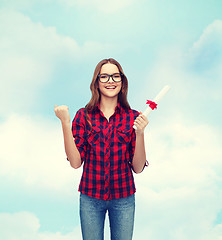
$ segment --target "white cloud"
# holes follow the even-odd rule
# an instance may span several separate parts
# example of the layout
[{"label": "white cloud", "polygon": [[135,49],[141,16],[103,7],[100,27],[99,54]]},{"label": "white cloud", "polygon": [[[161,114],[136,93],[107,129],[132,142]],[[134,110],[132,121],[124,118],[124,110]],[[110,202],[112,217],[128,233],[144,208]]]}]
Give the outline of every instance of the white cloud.
[{"label": "white cloud", "polygon": [[[199,39],[195,42],[194,43],[191,49],[191,52],[196,52],[196,53],[203,50],[211,51],[212,54],[215,54],[215,48],[218,50],[220,55],[222,54],[222,20],[215,20],[215,21],[207,26],[204,30],[202,34]],[[211,55],[204,55],[207,57],[211,58]],[[212,48],[211,50],[208,48]]]},{"label": "white cloud", "polygon": [[0,10],[0,49],[1,53],[0,60],[0,72],[1,78],[0,101],[5,103],[1,106],[0,115],[6,115],[11,112],[15,111],[31,109],[30,108],[36,99],[37,94],[40,88],[51,80],[53,71],[60,58],[64,56],[69,57],[79,54],[79,48],[74,40],[70,38],[57,35],[55,27],[45,27],[39,23],[34,23],[27,17],[20,13],[6,10]]},{"label": "white cloud", "polygon": [[179,123],[174,123],[172,119],[170,125],[169,121],[166,126],[160,126],[152,127],[152,130],[148,131],[146,137],[148,156],[148,160],[150,157],[152,173],[148,171],[149,182],[157,192],[163,190],[170,186],[176,189],[180,186],[190,188],[190,190],[207,187],[211,184],[215,184],[219,183],[220,175],[218,168],[222,167],[221,159],[222,155],[221,143],[222,139],[216,128],[205,124],[186,126],[182,121]]},{"label": "white cloud", "polygon": [[136,239],[142,239],[142,235],[150,239],[156,239],[160,240],[165,239],[191,239],[200,240],[221,239],[222,233],[222,225],[215,225],[215,220],[221,209],[221,205],[222,193],[220,184],[222,178],[221,173],[222,165],[221,161],[222,157],[221,142],[221,137],[217,130],[208,125],[201,125],[185,126],[182,121],[178,124],[171,119],[164,128],[160,126],[152,127],[146,134],[146,143],[147,155],[150,165],[142,174],[135,177],[137,188],[137,210],[135,232]]},{"label": "white cloud", "polygon": [[76,192],[80,180],[81,170],[82,169],[76,170],[70,167],[69,162],[67,162],[65,152],[63,146],[62,130],[58,119],[58,124],[53,123],[52,121],[48,121],[39,117],[34,117],[13,115],[5,122],[0,125],[0,143],[1,147],[0,162],[0,174],[23,184],[49,189],[53,189],[60,192],[65,192],[68,194],[75,186]]},{"label": "white cloud", "polygon": [[73,38],[58,34],[55,27],[46,27],[39,23],[35,23],[28,17],[18,12],[4,9],[0,11],[0,12],[0,77],[1,84],[0,93],[0,101],[5,103],[1,105],[0,115],[5,116],[13,112],[28,111],[33,105],[39,95],[39,92],[42,87],[50,82],[54,76],[55,72],[63,71],[63,65],[67,65],[67,63],[73,64],[76,62],[80,63],[82,61],[86,58],[88,59],[98,53],[104,53],[113,47],[107,44],[102,44],[88,40],[80,47]]},{"label": "white cloud", "polygon": [[52,232],[42,232],[39,230],[40,226],[40,224],[39,220],[36,216],[29,212],[20,212],[18,213],[11,214],[7,213],[0,213],[1,236],[2,239],[7,240],[31,240],[29,239],[36,240],[66,240],[81,239],[81,235],[80,228],[79,226],[74,229],[73,232],[65,234],[61,234],[60,232],[50,233]]},{"label": "white cloud", "polygon": [[218,20],[206,27],[206,28],[198,39],[192,46],[190,49],[181,49],[181,47],[176,45],[165,48],[160,50],[152,69],[147,75],[147,85],[142,90],[141,96],[147,94],[147,89],[153,96],[165,85],[170,85],[171,89],[165,98],[160,103],[159,108],[162,113],[162,117],[167,117],[173,115],[177,118],[178,116],[189,124],[196,120],[198,118],[203,121],[212,122],[212,120],[220,122],[222,116],[221,111],[219,111],[222,93],[222,80],[221,82],[222,72],[222,21]]},{"label": "white cloud", "polygon": [[[214,239],[218,240],[222,238],[222,225],[215,222],[221,210],[221,202],[222,196],[221,185],[222,153],[221,146],[222,140],[219,127],[213,127],[209,118],[211,114],[221,115],[216,107],[220,103],[215,101],[221,99],[221,81],[217,81],[220,77],[212,78],[221,72],[222,57],[221,48],[221,21],[217,21],[208,26],[199,40],[186,54],[177,46],[161,50],[152,70],[146,79],[150,79],[148,87],[143,89],[155,93],[168,83],[172,87],[167,95],[161,102],[157,110],[149,117],[150,121],[146,135],[146,143],[147,155],[150,165],[141,175],[136,176],[137,190],[137,217],[135,231],[135,236],[141,239],[145,236],[150,239],[166,240],[183,239],[207,240]],[[201,58],[201,54],[209,49],[210,44],[214,45],[212,49],[219,49],[217,63],[210,65],[207,74],[195,66]],[[214,56],[209,54],[209,61]],[[212,79],[208,77],[211,72]],[[189,62],[193,57],[193,63]],[[218,223],[222,223],[221,217]],[[199,115],[198,121],[195,119]],[[192,63],[194,67],[190,67]]]},{"label": "white cloud", "polygon": [[207,26],[200,37],[193,45],[190,50],[188,54],[189,65],[194,72],[198,72],[201,76],[205,75],[212,83],[215,88],[215,83],[221,82],[222,72],[222,20],[216,20]]},{"label": "white cloud", "polygon": [[[72,232],[71,232],[64,234],[60,233],[62,232],[51,232],[41,231],[40,228],[41,227],[40,220],[33,213],[27,212],[18,212],[13,214],[7,213],[0,213],[1,236],[2,239],[7,240],[63,240],[69,240],[78,239],[76,240],[82,239],[81,234],[81,229],[80,225],[75,226]],[[108,223],[106,223],[105,226],[105,240],[108,240],[110,235],[109,230]]]},{"label": "white cloud", "polygon": [[[35,23],[28,17],[18,12],[4,9],[0,11],[0,26],[1,36],[0,40],[1,44],[1,60],[5,59],[9,59],[12,57],[17,56],[18,58],[23,57],[28,57],[32,58],[40,63],[44,66],[46,64],[50,69],[50,64],[53,64],[58,61],[58,57],[68,57],[72,56],[73,57],[78,54],[80,49],[75,40],[69,37],[63,36],[58,34],[55,27],[46,27],[39,23]],[[10,68],[17,72],[21,68]],[[38,79],[41,81],[41,78]]]}]

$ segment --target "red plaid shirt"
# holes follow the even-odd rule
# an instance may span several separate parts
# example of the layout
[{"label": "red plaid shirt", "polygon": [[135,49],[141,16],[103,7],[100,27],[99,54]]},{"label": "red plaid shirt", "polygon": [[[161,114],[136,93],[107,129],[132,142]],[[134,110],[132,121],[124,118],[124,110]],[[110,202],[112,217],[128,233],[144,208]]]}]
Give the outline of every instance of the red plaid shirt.
[{"label": "red plaid shirt", "polygon": [[113,115],[109,118],[109,123],[100,110],[99,103],[95,111],[89,112],[89,116],[92,126],[90,126],[86,119],[86,113],[84,108],[78,110],[72,124],[72,130],[76,145],[79,151],[81,158],[84,163],[83,168],[83,172],[79,187],[79,191],[91,197],[104,200],[117,199],[131,195],[136,192],[131,163],[133,158],[135,147],[135,131],[133,128],[134,119],[140,114],[134,110],[126,110],[118,104]]}]

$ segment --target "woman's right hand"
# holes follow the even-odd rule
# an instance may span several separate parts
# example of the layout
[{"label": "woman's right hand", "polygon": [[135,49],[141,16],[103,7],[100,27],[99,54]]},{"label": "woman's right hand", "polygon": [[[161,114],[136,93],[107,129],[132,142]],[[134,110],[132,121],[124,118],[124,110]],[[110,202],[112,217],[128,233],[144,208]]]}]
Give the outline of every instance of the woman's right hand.
[{"label": "woman's right hand", "polygon": [[64,105],[58,106],[55,103],[55,107],[54,109],[55,115],[62,121],[60,122],[66,123],[70,123],[69,107],[68,109],[68,107]]}]

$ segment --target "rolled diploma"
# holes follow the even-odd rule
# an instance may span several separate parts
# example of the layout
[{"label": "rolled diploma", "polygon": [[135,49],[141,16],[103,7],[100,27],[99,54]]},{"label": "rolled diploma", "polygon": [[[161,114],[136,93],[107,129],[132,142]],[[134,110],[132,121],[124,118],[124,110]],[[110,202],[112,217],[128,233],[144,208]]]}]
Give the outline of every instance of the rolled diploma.
[{"label": "rolled diploma", "polygon": [[[160,100],[164,97],[169,90],[170,88],[170,86],[166,85],[159,93],[154,99],[153,102],[156,102],[154,103],[159,104]],[[145,115],[147,118],[148,116],[152,111],[152,110],[149,105],[144,112],[143,115]],[[132,127],[136,130],[137,129],[135,125]]]}]

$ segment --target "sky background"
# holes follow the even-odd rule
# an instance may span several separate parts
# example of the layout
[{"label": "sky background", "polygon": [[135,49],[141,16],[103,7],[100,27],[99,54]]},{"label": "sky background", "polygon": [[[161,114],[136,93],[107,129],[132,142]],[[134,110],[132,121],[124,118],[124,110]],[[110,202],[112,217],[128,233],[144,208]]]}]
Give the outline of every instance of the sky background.
[{"label": "sky background", "polygon": [[[135,176],[137,190],[134,240],[222,240],[222,113],[221,108],[222,90],[222,0],[124,0],[120,1],[84,0],[0,0],[0,149],[0,235],[2,240],[66,240],[81,239],[78,209],[79,199],[78,186],[83,169],[72,169],[66,159],[63,144],[61,125],[54,113],[54,105],[68,105],[72,119],[77,110],[87,104],[91,95],[89,87],[95,67],[102,58],[112,57],[120,62],[129,82],[128,100],[132,108],[142,111],[146,108],[146,99],[152,99],[166,85],[170,85],[171,89],[151,115],[145,135],[147,156],[150,166],[141,174]],[[106,222],[105,239],[109,239],[108,221]]]}]

